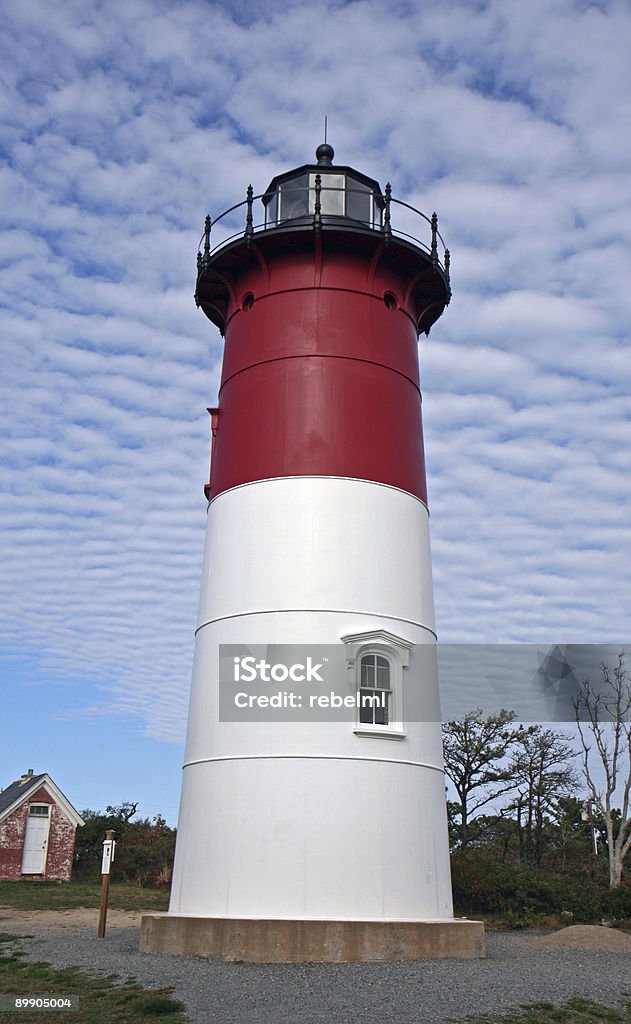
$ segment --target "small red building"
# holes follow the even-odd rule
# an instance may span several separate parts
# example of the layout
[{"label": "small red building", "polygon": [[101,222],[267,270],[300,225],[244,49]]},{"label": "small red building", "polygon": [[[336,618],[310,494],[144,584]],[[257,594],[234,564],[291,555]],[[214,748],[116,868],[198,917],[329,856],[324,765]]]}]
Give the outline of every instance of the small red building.
[{"label": "small red building", "polygon": [[35,878],[45,880],[69,880],[72,873],[76,828],[85,824],[80,815],[46,773],[34,775],[32,770],[0,792],[0,879]]}]

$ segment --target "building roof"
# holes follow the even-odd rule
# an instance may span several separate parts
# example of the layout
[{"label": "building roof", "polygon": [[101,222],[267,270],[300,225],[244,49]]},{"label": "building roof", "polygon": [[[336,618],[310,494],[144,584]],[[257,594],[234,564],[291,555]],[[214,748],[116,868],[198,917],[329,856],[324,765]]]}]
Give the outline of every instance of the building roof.
[{"label": "building roof", "polygon": [[13,782],[5,789],[0,792],[0,816],[20,798],[22,797],[24,793],[30,791],[34,783],[40,784],[46,777],[44,773],[39,775],[26,775]]},{"label": "building roof", "polygon": [[46,772],[37,775],[28,774],[13,782],[0,792],[0,822],[43,787],[46,789],[55,802],[61,805],[67,815],[75,825],[81,826],[86,823]]}]

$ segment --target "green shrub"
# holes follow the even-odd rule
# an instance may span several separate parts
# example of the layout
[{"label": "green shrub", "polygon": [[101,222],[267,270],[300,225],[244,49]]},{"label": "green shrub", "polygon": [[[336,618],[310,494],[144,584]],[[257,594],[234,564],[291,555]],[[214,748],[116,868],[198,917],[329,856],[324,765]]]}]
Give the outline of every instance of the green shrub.
[{"label": "green shrub", "polygon": [[631,919],[631,885],[624,884],[614,890],[608,889],[606,892],[602,901],[603,911],[603,917],[610,919],[618,920],[618,921]]},{"label": "green shrub", "polygon": [[610,890],[603,873],[596,864],[596,875],[592,875],[592,866],[588,865],[584,871],[573,871],[567,874],[555,873],[518,862],[504,862],[499,860],[488,850],[470,848],[457,851],[452,855],[452,880],[456,912],[471,915],[479,914],[502,915],[511,927],[526,927],[536,922],[537,917],[545,915],[560,915],[566,917],[568,922],[583,923],[598,921],[604,918],[621,920],[631,918],[631,886],[624,886],[617,890]]},{"label": "green shrub", "polygon": [[536,869],[528,865],[499,861],[486,851],[462,850],[452,856],[452,875],[455,903],[458,910],[467,913],[510,914],[530,918],[533,914],[555,913],[560,910],[557,894],[547,880],[542,879]]},{"label": "green shrub", "polygon": [[131,820],[137,805],[128,803],[117,807],[108,807],[105,815],[99,812],[83,811],[86,826],[77,831],[75,854],[75,877],[81,879],[99,879],[100,873],[103,840],[107,829],[113,829],[116,834],[116,852],[111,874],[113,881],[133,881],[144,887],[167,886],[170,882],[174,853],[176,832],[159,815],[151,821],[147,819]]}]

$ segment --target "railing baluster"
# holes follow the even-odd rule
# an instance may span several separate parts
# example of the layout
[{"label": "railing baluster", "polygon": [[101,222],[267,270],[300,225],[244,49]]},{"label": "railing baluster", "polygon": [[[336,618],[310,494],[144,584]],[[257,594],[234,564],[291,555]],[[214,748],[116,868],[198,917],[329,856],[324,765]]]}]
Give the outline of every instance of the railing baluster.
[{"label": "railing baluster", "polygon": [[314,229],[317,231],[321,230],[322,223],[321,206],[321,194],[322,180],[321,176],[318,172],[315,176],[315,195],[314,218]]},{"label": "railing baluster", "polygon": [[246,197],[247,195],[247,203],[246,224],[244,236],[248,246],[250,245],[254,233],[253,226],[252,206],[253,204],[253,188],[251,184],[247,187]]},{"label": "railing baluster", "polygon": [[210,261],[210,243],[211,219],[208,214],[205,219],[204,238],[204,243],[202,263],[202,268],[204,271],[208,268]]},{"label": "railing baluster", "polygon": [[390,207],[391,199],[391,184],[388,182],[385,187],[385,204],[383,229],[386,245],[390,242],[392,235]]},{"label": "railing baluster", "polygon": [[197,272],[196,287],[194,295],[194,300],[197,307],[199,307],[200,303],[198,291],[198,287],[200,278],[202,271],[202,254],[198,249],[196,263],[197,261]]},{"label": "railing baluster", "polygon": [[434,212],[431,218],[431,229],[432,233],[431,250],[431,259],[433,270],[438,270],[438,253],[437,244],[438,222],[437,214]]}]

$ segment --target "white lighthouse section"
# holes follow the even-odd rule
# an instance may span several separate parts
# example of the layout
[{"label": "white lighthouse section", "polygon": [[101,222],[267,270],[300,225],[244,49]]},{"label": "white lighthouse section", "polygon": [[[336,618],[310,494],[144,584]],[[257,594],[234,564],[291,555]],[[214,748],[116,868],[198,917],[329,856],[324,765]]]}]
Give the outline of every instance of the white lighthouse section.
[{"label": "white lighthouse section", "polygon": [[[422,501],[397,488],[361,480],[329,477],[291,477],[254,482],[223,492],[209,505],[207,533],[170,914],[209,917],[351,920],[440,920],[452,917],[451,893],[437,677],[417,655],[422,645],[435,644],[428,513]],[[360,686],[362,659],[386,659],[390,692],[389,722],[220,722],[218,696],[219,644],[345,644],[347,670]]]}]

